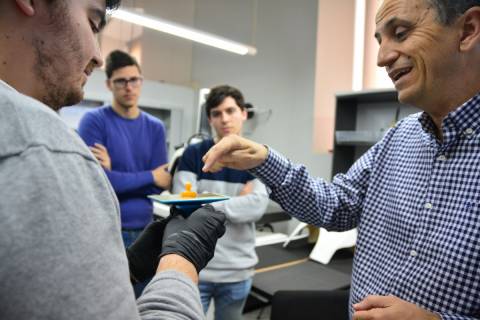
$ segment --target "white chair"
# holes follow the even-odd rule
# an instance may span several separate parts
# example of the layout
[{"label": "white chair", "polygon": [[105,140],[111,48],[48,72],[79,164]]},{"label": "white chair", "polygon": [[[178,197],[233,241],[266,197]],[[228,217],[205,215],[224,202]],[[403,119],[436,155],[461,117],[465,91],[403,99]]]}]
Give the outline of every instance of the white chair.
[{"label": "white chair", "polygon": [[255,247],[257,247],[274,244],[281,243],[287,240],[287,235],[282,233],[277,233],[262,231],[258,231],[257,229],[256,234],[255,243]]},{"label": "white chair", "polygon": [[284,243],[283,244],[284,249],[292,240],[296,240],[295,239],[300,232],[309,225],[303,222],[300,222],[290,234]]},{"label": "white chair", "polygon": [[357,236],[357,228],[348,231],[342,232],[327,231],[323,228],[320,228],[319,237],[309,257],[311,259],[317,262],[324,264],[328,264],[336,251],[343,248],[349,248],[354,246],[356,242]]},{"label": "white chair", "polygon": [[[355,246],[357,235],[357,228],[348,231],[342,232],[327,231],[326,229],[320,227],[319,237],[309,257],[310,259],[323,264],[328,264],[336,251],[343,248],[349,248]],[[302,230],[307,227],[307,223],[300,222],[290,235],[283,245],[284,248],[289,244],[291,240],[295,239]]]}]

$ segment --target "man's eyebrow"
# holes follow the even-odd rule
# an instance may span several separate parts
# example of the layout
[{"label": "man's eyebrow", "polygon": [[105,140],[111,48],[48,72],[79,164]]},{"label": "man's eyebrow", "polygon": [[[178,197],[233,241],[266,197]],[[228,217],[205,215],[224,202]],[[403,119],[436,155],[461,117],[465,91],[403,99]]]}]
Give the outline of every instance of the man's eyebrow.
[{"label": "man's eyebrow", "polygon": [[[411,22],[408,21],[394,16],[387,21],[381,29],[385,29],[387,30],[398,24],[411,25]],[[379,31],[376,31],[374,35],[374,36],[380,43],[381,39],[381,35]]]}]

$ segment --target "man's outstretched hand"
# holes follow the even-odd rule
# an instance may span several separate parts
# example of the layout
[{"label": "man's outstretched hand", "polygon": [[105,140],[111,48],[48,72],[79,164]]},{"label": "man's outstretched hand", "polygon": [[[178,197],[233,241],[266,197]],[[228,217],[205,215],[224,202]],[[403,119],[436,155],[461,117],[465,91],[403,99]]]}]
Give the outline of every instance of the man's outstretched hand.
[{"label": "man's outstretched hand", "polygon": [[219,171],[224,167],[241,170],[251,169],[260,165],[265,161],[268,155],[268,150],[266,146],[241,137],[237,135],[229,135],[221,139],[218,143],[217,143],[206,153],[202,159],[204,163],[204,167],[201,169],[205,172],[215,172]]}]

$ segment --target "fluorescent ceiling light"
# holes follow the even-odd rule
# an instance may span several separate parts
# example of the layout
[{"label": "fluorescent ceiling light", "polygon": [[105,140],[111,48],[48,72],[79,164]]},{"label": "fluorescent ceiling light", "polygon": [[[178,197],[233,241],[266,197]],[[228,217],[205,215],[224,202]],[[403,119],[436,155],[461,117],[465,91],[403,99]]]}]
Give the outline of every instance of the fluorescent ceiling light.
[{"label": "fluorescent ceiling light", "polygon": [[197,30],[148,15],[135,13],[131,11],[123,9],[118,9],[111,12],[112,17],[148,28],[180,37],[204,44],[242,55],[255,55],[257,51],[256,48],[233,41],[205,32]]}]

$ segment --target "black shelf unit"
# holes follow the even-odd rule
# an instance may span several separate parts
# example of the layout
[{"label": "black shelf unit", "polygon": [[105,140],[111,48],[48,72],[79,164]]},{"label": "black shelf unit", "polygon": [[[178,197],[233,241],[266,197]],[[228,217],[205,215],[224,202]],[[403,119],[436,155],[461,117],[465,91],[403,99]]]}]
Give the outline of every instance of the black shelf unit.
[{"label": "black shelf unit", "polygon": [[[380,140],[384,133],[398,120],[403,118],[409,114],[419,112],[419,109],[399,103],[396,90],[375,90],[373,91],[368,91],[341,93],[336,95],[335,138],[333,152],[332,177],[338,173],[343,173],[347,172],[354,162],[375,143]],[[349,141],[348,136],[353,138]]]}]

